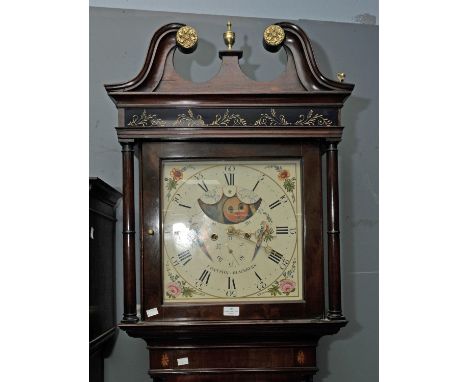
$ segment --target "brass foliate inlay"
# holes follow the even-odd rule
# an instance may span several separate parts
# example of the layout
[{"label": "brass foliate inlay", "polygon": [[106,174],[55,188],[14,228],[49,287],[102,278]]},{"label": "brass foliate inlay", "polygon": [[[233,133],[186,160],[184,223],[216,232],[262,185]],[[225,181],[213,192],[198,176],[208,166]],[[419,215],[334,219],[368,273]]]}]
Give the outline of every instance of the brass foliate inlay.
[{"label": "brass foliate inlay", "polygon": [[269,25],[265,30],[263,35],[265,43],[271,46],[276,46],[280,45],[284,41],[285,35],[285,33],[283,29],[278,25]]},{"label": "brass foliate inlay", "polygon": [[185,49],[189,49],[195,46],[198,40],[198,38],[197,31],[192,27],[188,26],[184,26],[178,29],[176,36],[177,44],[181,47]]},{"label": "brass foliate inlay", "polygon": [[305,360],[305,356],[303,351],[299,351],[297,354],[297,360],[298,364],[302,366],[304,364]]},{"label": "brass foliate inlay", "polygon": [[168,353],[163,353],[161,357],[161,365],[163,368],[167,368],[169,365],[169,358],[167,354]]}]

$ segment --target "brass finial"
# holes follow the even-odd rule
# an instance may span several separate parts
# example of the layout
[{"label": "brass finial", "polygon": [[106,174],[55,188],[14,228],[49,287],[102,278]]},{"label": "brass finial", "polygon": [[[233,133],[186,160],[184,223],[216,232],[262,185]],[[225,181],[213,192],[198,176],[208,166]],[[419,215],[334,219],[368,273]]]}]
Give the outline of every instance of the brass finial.
[{"label": "brass finial", "polygon": [[344,72],[339,72],[338,74],[337,72],[337,77],[339,81],[340,82],[344,82],[344,80],[346,76]]},{"label": "brass finial", "polygon": [[228,21],[227,24],[227,29],[224,33],[223,35],[224,41],[228,48],[228,50],[231,50],[235,42],[235,33],[231,30],[232,25],[230,21]]},{"label": "brass finial", "polygon": [[285,37],[285,33],[282,27],[274,24],[269,26],[264,30],[263,36],[264,38],[264,42],[268,45],[272,47],[280,46],[283,42]]},{"label": "brass finial", "polygon": [[177,31],[176,38],[177,43],[182,49],[186,49],[188,50],[194,48],[197,43],[198,39],[197,31],[192,27],[188,26],[183,26]]}]

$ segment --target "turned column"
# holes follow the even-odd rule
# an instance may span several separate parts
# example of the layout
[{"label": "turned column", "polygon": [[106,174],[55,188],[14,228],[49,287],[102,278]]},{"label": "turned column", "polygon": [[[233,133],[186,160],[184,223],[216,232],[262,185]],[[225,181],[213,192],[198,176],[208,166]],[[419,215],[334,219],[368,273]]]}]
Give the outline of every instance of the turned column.
[{"label": "turned column", "polygon": [[341,303],[341,285],[340,262],[340,242],[339,219],[339,203],[338,180],[338,159],[337,142],[329,142],[326,150],[327,172],[327,222],[328,244],[328,277],[329,307],[327,317],[334,320],[343,319]]},{"label": "turned column", "polygon": [[121,143],[122,147],[123,183],[123,258],[124,284],[124,311],[122,323],[136,323],[138,319],[136,312],[136,285],[135,262],[135,223],[134,200],[134,143]]}]

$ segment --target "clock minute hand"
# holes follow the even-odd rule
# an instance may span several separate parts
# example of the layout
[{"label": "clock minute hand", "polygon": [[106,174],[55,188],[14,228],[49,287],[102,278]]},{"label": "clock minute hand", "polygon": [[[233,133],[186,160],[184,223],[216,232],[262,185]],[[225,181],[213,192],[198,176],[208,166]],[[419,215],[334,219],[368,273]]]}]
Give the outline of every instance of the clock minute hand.
[{"label": "clock minute hand", "polygon": [[260,233],[260,234],[257,240],[256,245],[253,256],[251,261],[253,261],[258,253],[260,248],[263,246],[261,246],[263,239],[263,238],[268,228],[268,225],[265,225],[265,226]]}]

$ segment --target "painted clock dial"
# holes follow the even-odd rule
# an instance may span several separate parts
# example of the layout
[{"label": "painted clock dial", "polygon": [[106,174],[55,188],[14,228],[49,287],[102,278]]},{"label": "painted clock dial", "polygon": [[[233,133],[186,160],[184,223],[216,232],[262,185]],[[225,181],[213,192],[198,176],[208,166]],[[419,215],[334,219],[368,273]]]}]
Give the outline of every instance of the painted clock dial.
[{"label": "painted clock dial", "polygon": [[164,303],[190,302],[281,301],[302,300],[302,220],[301,165],[299,160],[245,161],[163,161],[162,196],[164,270],[163,274],[164,292]]}]

